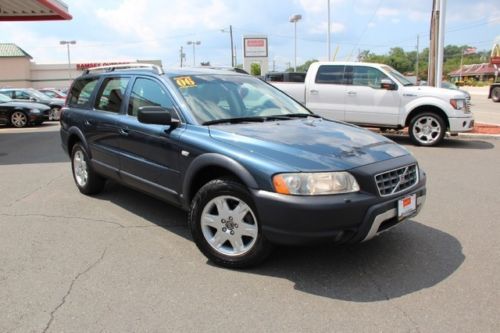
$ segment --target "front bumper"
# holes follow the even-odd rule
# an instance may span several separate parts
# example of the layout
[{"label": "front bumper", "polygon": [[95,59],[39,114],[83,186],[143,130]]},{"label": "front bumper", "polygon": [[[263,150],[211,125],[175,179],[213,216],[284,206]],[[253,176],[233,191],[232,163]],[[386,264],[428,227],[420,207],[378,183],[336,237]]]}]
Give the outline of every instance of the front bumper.
[{"label": "front bumper", "polygon": [[470,115],[469,115],[465,117],[453,118],[451,117],[447,120],[449,120],[449,131],[451,134],[463,132],[467,132],[473,130],[474,126],[474,119],[471,113]]},{"label": "front bumper", "polygon": [[[382,164],[382,170],[391,170],[388,163],[382,163],[360,168],[355,178],[362,180],[361,187],[364,191],[339,195],[317,196],[294,196],[259,190],[251,190],[264,236],[273,243],[293,245],[308,244],[321,242],[340,243],[365,241],[386,230],[418,214],[424,204],[426,195],[426,177],[424,172],[420,169],[418,182],[413,186],[398,194],[382,197],[374,189],[375,185],[369,189],[369,180],[373,180],[373,176]],[[398,218],[398,201],[412,194],[416,194],[416,209],[412,214],[402,218]],[[361,172],[365,172],[364,177]]]}]

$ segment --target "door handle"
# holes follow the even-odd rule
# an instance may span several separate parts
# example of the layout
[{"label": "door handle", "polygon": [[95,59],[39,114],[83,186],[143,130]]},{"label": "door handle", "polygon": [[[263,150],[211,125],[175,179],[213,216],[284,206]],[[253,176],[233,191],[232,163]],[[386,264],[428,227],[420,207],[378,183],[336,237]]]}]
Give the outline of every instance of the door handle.
[{"label": "door handle", "polygon": [[119,130],[119,134],[123,136],[127,136],[129,135],[129,131],[128,129],[120,128]]},{"label": "door handle", "polygon": [[91,121],[89,120],[85,120],[84,123],[85,126],[92,126],[93,125]]},{"label": "door handle", "polygon": [[320,92],[317,90],[313,89],[309,91],[311,92],[310,93],[313,95],[316,95]]},{"label": "door handle", "polygon": [[353,96],[357,95],[357,92],[353,91],[350,91],[346,93],[349,94],[347,95]]}]

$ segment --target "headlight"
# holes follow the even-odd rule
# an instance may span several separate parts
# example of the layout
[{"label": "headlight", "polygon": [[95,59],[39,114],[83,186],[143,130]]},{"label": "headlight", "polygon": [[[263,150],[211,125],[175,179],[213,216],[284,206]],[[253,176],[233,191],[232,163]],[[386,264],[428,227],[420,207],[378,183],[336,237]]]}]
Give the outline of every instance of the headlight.
[{"label": "headlight", "polygon": [[450,99],[450,103],[454,109],[459,110],[461,110],[465,108],[465,99]]},{"label": "headlight", "polygon": [[273,183],[276,193],[294,195],[324,195],[346,193],[359,191],[360,189],[358,184],[354,177],[349,172],[327,172],[323,173],[288,173],[278,174],[273,177]]},{"label": "headlight", "polygon": [[38,109],[31,109],[30,112],[34,114],[39,114],[42,112]]}]

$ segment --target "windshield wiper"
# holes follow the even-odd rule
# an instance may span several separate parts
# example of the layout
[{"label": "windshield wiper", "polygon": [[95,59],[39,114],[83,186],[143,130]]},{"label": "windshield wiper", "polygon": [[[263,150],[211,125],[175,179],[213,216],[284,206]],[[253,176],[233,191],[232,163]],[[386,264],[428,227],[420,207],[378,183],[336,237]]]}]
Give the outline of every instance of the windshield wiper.
[{"label": "windshield wiper", "polygon": [[235,118],[228,118],[212,120],[202,123],[202,125],[210,125],[215,124],[230,123],[232,124],[246,122],[262,122],[266,121],[266,117],[237,117]]},{"label": "windshield wiper", "polygon": [[320,118],[320,116],[315,114],[304,114],[293,114],[275,115],[265,116],[245,117],[229,118],[213,120],[202,123],[202,125],[209,125],[227,123],[233,124],[237,123],[250,122],[261,122],[277,120],[289,120],[292,118],[304,118],[311,117]]}]

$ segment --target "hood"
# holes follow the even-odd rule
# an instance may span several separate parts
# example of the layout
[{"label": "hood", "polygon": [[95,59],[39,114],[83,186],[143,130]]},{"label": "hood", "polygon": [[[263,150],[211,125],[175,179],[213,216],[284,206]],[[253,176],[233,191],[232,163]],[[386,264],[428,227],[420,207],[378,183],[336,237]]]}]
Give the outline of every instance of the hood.
[{"label": "hood", "polygon": [[416,95],[416,97],[434,97],[450,99],[455,98],[464,98],[464,93],[458,90],[449,89],[443,88],[438,88],[430,86],[407,86],[402,89],[404,89],[404,93],[408,93]]},{"label": "hood", "polygon": [[345,170],[409,154],[405,148],[382,136],[355,126],[328,120],[316,118],[278,121],[272,121],[261,123],[227,124],[213,125],[209,127],[211,138],[244,149],[252,156],[289,167],[291,171],[332,171]]},{"label": "hood", "polygon": [[42,111],[45,111],[50,109],[51,108],[46,105],[42,104],[33,102],[24,102],[10,101],[12,102],[1,103],[0,105],[3,106],[20,107],[28,109],[38,109]]}]

